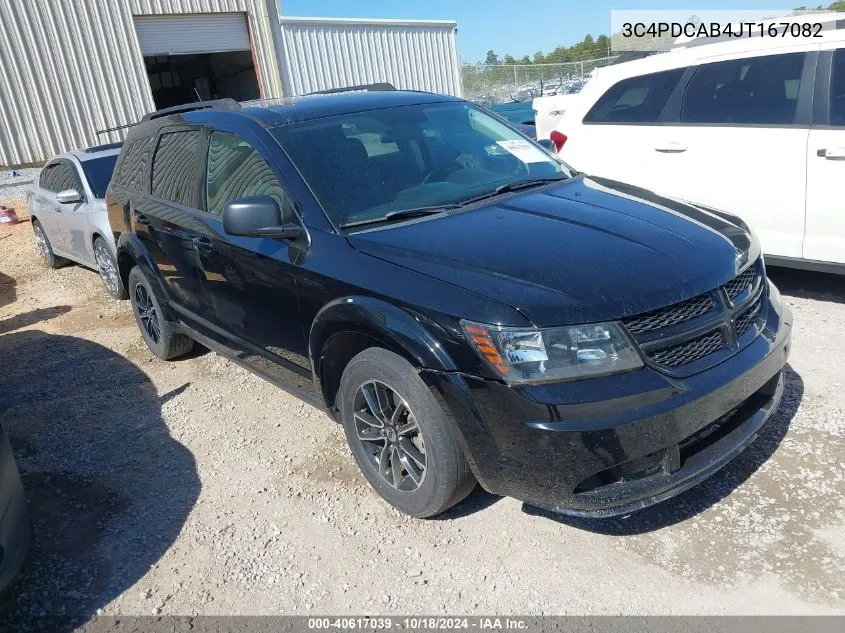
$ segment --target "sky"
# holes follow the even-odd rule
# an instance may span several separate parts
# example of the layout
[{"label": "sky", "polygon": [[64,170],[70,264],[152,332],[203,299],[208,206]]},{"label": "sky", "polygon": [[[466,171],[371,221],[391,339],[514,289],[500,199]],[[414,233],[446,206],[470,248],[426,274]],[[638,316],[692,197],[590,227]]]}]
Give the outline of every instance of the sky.
[{"label": "sky", "polygon": [[455,20],[458,26],[458,52],[462,62],[474,62],[483,60],[488,50],[493,49],[502,57],[507,53],[519,58],[525,55],[531,56],[539,50],[548,53],[559,45],[569,46],[581,40],[588,32],[595,37],[610,30],[610,11],[624,9],[689,9],[693,15],[696,10],[732,9],[739,6],[743,9],[789,9],[803,4],[812,5],[805,0],[742,0],[740,4],[726,0],[687,1],[683,0],[650,0],[639,5],[635,3],[624,4],[608,0],[582,0],[578,2],[557,0],[281,0],[282,13],[289,16],[391,18]]}]

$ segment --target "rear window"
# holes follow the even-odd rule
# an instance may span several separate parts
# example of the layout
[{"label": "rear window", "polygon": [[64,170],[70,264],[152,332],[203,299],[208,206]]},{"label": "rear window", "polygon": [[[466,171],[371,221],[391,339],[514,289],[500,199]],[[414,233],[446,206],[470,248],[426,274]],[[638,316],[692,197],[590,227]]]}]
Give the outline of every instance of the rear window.
[{"label": "rear window", "polygon": [[82,169],[95,198],[104,198],[108,186],[113,174],[117,156],[117,154],[86,160],[82,162]]},{"label": "rear window", "polygon": [[584,123],[656,123],[660,116],[669,98],[684,72],[684,68],[671,70],[628,78],[619,82],[613,86],[601,97],[584,118]]},{"label": "rear window", "polygon": [[190,130],[162,134],[153,158],[151,188],[152,194],[178,204],[193,208],[199,208],[199,190],[198,183],[201,179],[197,177],[197,165],[203,162],[201,156],[201,146],[202,138],[200,130]]},{"label": "rear window", "polygon": [[698,68],[684,91],[681,112],[681,121],[687,123],[733,124],[755,124],[770,125],[794,123],[805,53],[789,53],[711,63]]}]

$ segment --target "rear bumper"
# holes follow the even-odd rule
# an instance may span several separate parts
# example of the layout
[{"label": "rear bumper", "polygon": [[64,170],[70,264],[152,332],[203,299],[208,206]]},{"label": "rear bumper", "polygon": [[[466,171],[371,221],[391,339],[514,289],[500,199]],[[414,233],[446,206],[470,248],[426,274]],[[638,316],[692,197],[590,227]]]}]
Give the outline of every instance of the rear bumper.
[{"label": "rear bumper", "polygon": [[18,573],[24,562],[29,543],[30,531],[26,501],[22,484],[15,462],[11,447],[4,431],[0,428],[0,594],[8,587]]},{"label": "rear bumper", "polygon": [[713,474],[751,444],[777,408],[784,388],[784,370],[791,342],[791,313],[777,301],[767,298],[765,325],[753,341],[729,359],[705,371],[686,378],[672,378],[652,368],[610,377],[557,384],[513,387],[471,376],[425,370],[422,375],[451,417],[477,478],[487,490],[566,514],[597,517],[628,513],[674,496]]}]

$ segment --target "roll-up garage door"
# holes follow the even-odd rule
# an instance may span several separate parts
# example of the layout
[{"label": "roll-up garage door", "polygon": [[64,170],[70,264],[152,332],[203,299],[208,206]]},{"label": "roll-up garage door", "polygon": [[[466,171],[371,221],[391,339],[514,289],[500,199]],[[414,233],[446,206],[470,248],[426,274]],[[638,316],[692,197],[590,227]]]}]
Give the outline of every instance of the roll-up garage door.
[{"label": "roll-up garage door", "polygon": [[190,14],[180,15],[137,16],[134,20],[143,56],[173,55],[250,50],[250,41],[245,14]]}]

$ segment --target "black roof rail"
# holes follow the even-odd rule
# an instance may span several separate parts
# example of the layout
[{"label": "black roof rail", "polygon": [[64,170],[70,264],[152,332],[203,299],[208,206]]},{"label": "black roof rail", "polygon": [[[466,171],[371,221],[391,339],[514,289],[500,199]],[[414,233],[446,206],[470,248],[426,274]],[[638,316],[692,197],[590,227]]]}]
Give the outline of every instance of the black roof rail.
[{"label": "black roof rail", "polygon": [[174,106],[154,111],[146,114],[142,117],[141,121],[146,121],[174,114],[191,111],[215,108],[230,110],[236,110],[241,108],[239,103],[233,99],[229,98],[214,100],[197,102]]},{"label": "black roof rail", "polygon": [[90,147],[81,150],[85,153],[92,153],[114,149],[121,148],[124,142],[112,142],[114,143],[103,144]]},{"label": "black roof rail", "polygon": [[330,94],[346,92],[361,91],[394,91],[397,89],[391,83],[385,82],[379,82],[377,83],[367,84],[336,88],[327,89],[308,93],[310,95]]}]

